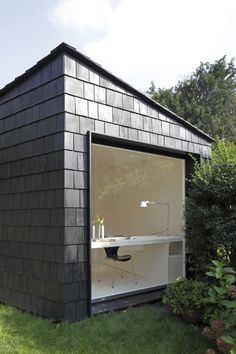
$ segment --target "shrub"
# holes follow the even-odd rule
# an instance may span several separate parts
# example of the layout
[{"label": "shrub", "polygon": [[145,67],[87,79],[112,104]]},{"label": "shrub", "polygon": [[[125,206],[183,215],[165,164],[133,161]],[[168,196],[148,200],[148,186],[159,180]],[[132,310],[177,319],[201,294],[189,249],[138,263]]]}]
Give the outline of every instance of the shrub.
[{"label": "shrub", "polygon": [[204,302],[208,305],[203,319],[208,320],[217,318],[221,318],[225,314],[225,310],[228,305],[232,304],[232,297],[231,293],[234,294],[235,288],[233,285],[235,281],[235,273],[233,269],[229,267],[223,262],[215,260],[212,261],[212,266],[209,266],[209,270],[206,274],[214,280],[212,284],[210,284],[207,295]]},{"label": "shrub", "polygon": [[[236,354],[236,286],[234,285],[236,280],[235,271],[232,267],[228,267],[225,263],[217,260],[213,260],[208,272],[206,273],[208,277],[208,282],[202,282],[194,280],[181,279],[168,285],[165,290],[163,298],[163,303],[168,304],[174,313],[181,315],[184,320],[190,323],[196,323],[202,320],[208,325],[203,330],[203,335],[215,341],[215,346],[220,353],[227,353]],[[206,353],[215,353],[214,349],[209,348]]]},{"label": "shrub", "polygon": [[[225,354],[229,353],[232,349],[233,348],[232,344],[227,342],[222,336],[225,330],[224,324],[223,321],[219,320],[215,320],[210,322],[210,327],[205,327],[202,332],[203,335],[211,339],[214,339],[217,347],[220,352],[221,353],[225,353]],[[211,353],[211,351],[209,351],[214,349],[207,349],[209,350],[205,353]],[[215,353],[215,351],[212,352]]]},{"label": "shrub", "polygon": [[194,280],[182,279],[172,283],[167,286],[164,292],[163,299],[163,303],[168,304],[171,308],[174,313],[179,315],[187,322],[192,323],[196,323],[200,321],[204,306],[204,299],[206,296],[207,290],[206,285],[202,282]]},{"label": "shrub", "polygon": [[185,215],[186,221],[186,243],[188,252],[191,254],[192,267],[196,274],[200,275],[204,275],[211,259],[225,260],[229,262],[232,266],[236,266],[236,229],[235,225],[236,221],[236,145],[232,143],[227,143],[223,141],[217,141],[213,149],[211,160],[202,160],[199,164],[196,160],[195,169],[191,181],[189,181],[189,192],[186,201]]},{"label": "shrub", "polygon": [[234,269],[230,268],[223,262],[213,260],[210,270],[207,274],[210,277],[214,279],[214,283],[210,285],[205,302],[207,306],[205,314],[205,319],[210,319],[210,327],[205,327],[202,333],[206,336],[215,339],[219,351],[223,353],[236,353],[236,288],[234,284],[236,279]]}]

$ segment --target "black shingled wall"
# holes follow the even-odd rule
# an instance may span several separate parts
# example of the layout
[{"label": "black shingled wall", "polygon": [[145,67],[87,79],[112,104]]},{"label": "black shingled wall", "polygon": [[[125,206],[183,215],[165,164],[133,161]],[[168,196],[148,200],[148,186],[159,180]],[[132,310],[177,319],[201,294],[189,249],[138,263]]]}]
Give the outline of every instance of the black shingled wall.
[{"label": "black shingled wall", "polygon": [[0,98],[0,301],[25,309],[50,318],[64,318],[64,312],[64,181],[64,98],[63,55],[46,65]]}]

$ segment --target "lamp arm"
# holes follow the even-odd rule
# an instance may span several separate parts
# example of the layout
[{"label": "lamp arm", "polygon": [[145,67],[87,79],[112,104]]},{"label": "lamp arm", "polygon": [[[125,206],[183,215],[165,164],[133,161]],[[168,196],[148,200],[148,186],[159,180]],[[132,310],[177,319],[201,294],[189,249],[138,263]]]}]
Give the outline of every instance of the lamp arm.
[{"label": "lamp arm", "polygon": [[151,204],[162,205],[166,205],[167,207],[167,211],[168,209],[167,214],[167,221],[166,230],[163,230],[163,232],[166,231],[169,233],[169,229],[170,213],[170,206],[169,202],[164,203],[156,202],[148,202]]},{"label": "lamp arm", "polygon": [[169,207],[169,202],[164,203],[156,202],[149,202],[150,204],[163,205],[168,205]]},{"label": "lamp arm", "polygon": [[167,222],[166,229],[161,231],[162,232],[167,232],[168,235],[169,233],[169,229],[170,213],[170,204],[169,202],[163,203],[161,203],[157,201],[150,201],[146,200],[146,201],[141,202],[140,206],[145,207],[147,207],[147,204],[158,205],[162,205],[167,206]]}]

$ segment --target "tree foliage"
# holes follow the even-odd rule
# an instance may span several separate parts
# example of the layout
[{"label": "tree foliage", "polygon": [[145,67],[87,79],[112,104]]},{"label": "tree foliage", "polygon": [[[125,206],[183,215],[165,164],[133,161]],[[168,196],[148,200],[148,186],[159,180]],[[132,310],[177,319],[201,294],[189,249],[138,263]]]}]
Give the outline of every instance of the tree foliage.
[{"label": "tree foliage", "polygon": [[219,139],[213,148],[212,158],[208,160],[204,160],[199,163],[196,160],[194,174],[189,182],[190,186],[188,196],[186,199],[185,218],[186,216],[186,235],[187,249],[190,253],[192,257],[193,267],[196,272],[204,274],[207,266],[211,259],[216,259],[229,261],[234,268],[236,264],[236,166],[236,145]]},{"label": "tree foliage", "polygon": [[157,91],[153,82],[148,92],[152,98],[171,110],[191,123],[195,125],[213,137],[218,137],[230,140],[236,140],[236,71],[234,59],[227,63],[225,56],[213,63],[201,63],[200,65],[191,76],[179,82],[176,86],[169,89],[164,89],[158,88]]}]

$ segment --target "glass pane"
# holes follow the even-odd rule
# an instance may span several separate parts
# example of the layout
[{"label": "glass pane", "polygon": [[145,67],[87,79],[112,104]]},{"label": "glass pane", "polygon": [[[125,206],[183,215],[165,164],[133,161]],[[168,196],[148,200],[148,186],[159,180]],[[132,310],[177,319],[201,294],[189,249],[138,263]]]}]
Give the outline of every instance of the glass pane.
[{"label": "glass pane", "polygon": [[[167,284],[170,279],[183,275],[182,246],[183,224],[182,220],[184,196],[185,174],[185,160],[129,150],[92,144],[92,169],[91,173],[92,179],[92,217],[96,221],[98,215],[104,219],[105,239],[98,239],[98,226],[95,221],[92,236],[92,299],[98,299]],[[145,207],[140,207],[141,202],[147,201],[151,203],[142,203]]]},{"label": "glass pane", "polygon": [[[105,236],[126,235],[149,235],[156,234],[183,235],[182,213],[183,209],[184,187],[184,160],[157,155],[104,146],[93,144],[92,151],[92,209],[93,219],[98,215],[105,217]],[[141,202],[146,200],[156,202],[162,205],[151,204],[144,208],[139,207]]]}]

